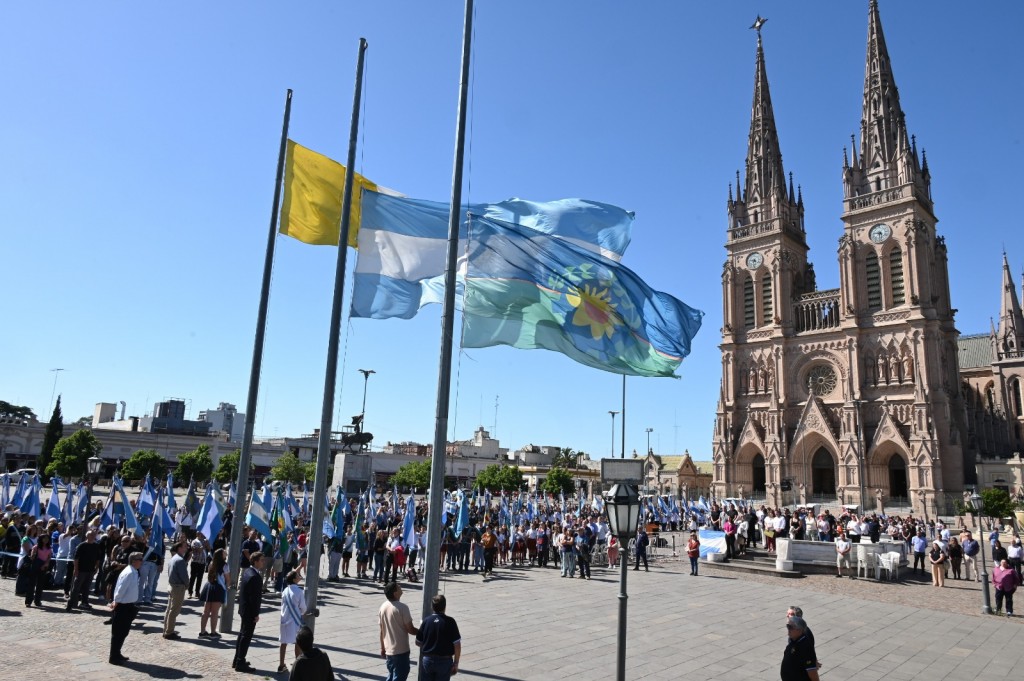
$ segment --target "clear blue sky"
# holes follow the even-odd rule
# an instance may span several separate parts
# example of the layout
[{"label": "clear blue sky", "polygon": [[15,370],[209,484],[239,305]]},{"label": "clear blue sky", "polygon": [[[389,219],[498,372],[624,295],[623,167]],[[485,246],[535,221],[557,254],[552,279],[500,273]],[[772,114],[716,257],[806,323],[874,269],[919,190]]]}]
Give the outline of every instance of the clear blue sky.
[{"label": "clear blue sky", "polygon": [[[0,399],[30,406],[46,419],[56,367],[67,421],[92,413],[94,402],[125,400],[134,415],[169,397],[189,398],[192,417],[224,400],[244,408],[284,95],[295,89],[291,138],[340,160],[345,159],[358,37],[369,40],[364,117],[357,167],[367,177],[410,196],[447,201],[450,191],[462,18],[462,2],[84,3],[6,5],[0,23],[0,117],[3,297]],[[748,26],[762,13],[767,66],[786,169],[803,188],[808,235],[820,289],[838,286],[836,247],[840,232],[842,147],[860,124],[868,0],[743,2],[478,2],[476,19],[465,199],[481,202],[517,196],[537,200],[578,196],[620,205],[636,212],[633,241],[623,261],[651,284],[708,313],[679,379],[629,378],[626,449],[643,451],[648,426],[655,452],[708,458],[720,375],[721,287],[727,185],[745,160],[756,38]],[[923,4],[882,0],[886,38],[910,131],[928,152],[940,233],[947,238],[956,322],[962,333],[987,332],[989,316],[998,314],[1001,248],[1006,244],[1018,284],[1024,255],[1016,206],[1022,175],[1019,27],[1024,23],[1024,3],[990,2],[982,9],[944,0]],[[490,348],[456,355],[450,435],[465,439],[482,423],[512,448],[530,443],[569,446],[600,456],[611,452],[610,409],[620,409],[620,376],[588,369],[552,352]],[[319,425],[335,251],[279,240],[256,432],[260,436],[308,434]],[[433,439],[441,308],[433,305],[411,321],[355,320],[344,324],[336,426],[361,409],[363,368],[372,368],[366,422],[378,442]]]}]

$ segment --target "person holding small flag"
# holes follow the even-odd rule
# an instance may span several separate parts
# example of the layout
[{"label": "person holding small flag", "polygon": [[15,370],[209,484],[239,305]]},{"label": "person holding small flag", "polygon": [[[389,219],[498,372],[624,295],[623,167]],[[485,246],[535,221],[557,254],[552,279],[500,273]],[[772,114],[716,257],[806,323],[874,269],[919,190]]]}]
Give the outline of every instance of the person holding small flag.
[{"label": "person holding small flag", "polygon": [[[306,610],[306,603],[303,589],[298,584],[301,578],[298,570],[291,570],[285,578],[285,586],[281,594],[280,625],[280,662],[277,672],[288,672],[285,660],[287,646],[296,644],[296,633],[303,625],[302,618]],[[299,649],[295,647],[295,657],[299,657]]]}]

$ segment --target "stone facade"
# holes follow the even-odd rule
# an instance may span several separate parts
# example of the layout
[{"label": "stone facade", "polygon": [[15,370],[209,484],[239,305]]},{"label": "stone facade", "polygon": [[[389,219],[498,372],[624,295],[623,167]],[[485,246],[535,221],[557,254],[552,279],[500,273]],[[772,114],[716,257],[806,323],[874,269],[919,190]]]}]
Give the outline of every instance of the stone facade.
[{"label": "stone facade", "polygon": [[958,372],[957,332],[949,293],[946,244],[937,232],[927,160],[908,133],[884,39],[877,3],[871,0],[859,148],[844,149],[842,231],[838,236],[839,289],[817,291],[813,265],[808,260],[802,191],[785,175],[770,95],[760,30],[757,43],[754,96],[745,176],[728,198],[727,258],[723,270],[722,380],[713,443],[714,493],[720,498],[746,493],[781,505],[785,489],[819,502],[874,504],[878,489],[888,505],[906,503],[919,513],[934,511],[936,499],[961,492],[966,482],[974,482],[974,463],[963,445],[967,428]]}]

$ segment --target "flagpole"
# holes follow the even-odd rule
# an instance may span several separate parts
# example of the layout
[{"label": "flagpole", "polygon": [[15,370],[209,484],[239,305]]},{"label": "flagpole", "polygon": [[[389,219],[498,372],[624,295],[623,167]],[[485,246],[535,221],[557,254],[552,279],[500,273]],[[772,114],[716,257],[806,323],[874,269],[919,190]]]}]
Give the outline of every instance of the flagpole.
[{"label": "flagpole", "polygon": [[327,483],[326,479],[331,456],[331,436],[340,336],[342,305],[353,189],[364,61],[367,41],[360,37],[358,52],[349,144],[341,211],[341,220],[330,327],[321,422],[318,442],[312,516],[310,523],[308,548],[309,564],[314,567],[307,571],[305,593],[307,605],[304,620],[311,629],[315,629],[315,620],[317,612],[317,596],[323,534],[322,530]]},{"label": "flagpole", "polygon": [[441,517],[446,459],[446,441],[448,425],[454,326],[456,270],[461,216],[464,146],[470,61],[472,40],[473,0],[466,0],[459,98],[457,113],[457,127],[449,221],[440,353],[434,440],[433,441],[426,556],[422,593],[423,598],[421,616],[425,617],[433,612],[432,601],[438,590],[440,553]]},{"label": "flagpole", "polygon": [[[293,90],[287,89],[286,100],[270,220],[256,327],[247,401],[245,422],[237,478],[237,488],[247,487],[251,462],[251,454],[257,405],[272,269],[276,239],[277,221]],[[221,632],[227,633],[232,631],[236,586],[239,576],[243,523],[237,509],[233,508],[234,517],[228,545],[229,580],[226,600],[222,609],[220,627]],[[211,543],[216,538],[208,537]]]},{"label": "flagpole", "polygon": [[622,384],[621,429],[621,453],[620,458],[624,459],[626,435],[626,374],[622,374]]}]

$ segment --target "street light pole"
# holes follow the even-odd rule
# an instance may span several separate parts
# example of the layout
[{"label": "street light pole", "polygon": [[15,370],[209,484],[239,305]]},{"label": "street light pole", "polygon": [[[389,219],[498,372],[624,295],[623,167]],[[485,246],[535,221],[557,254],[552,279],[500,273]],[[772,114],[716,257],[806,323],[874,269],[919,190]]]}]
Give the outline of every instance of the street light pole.
[{"label": "street light pole", "polygon": [[362,418],[361,421],[363,430],[365,430],[365,410],[369,375],[377,373],[373,370],[359,369],[358,371],[364,375],[364,390],[361,413]]},{"label": "street light pole", "polygon": [[976,515],[976,522],[978,534],[979,550],[982,560],[982,570],[980,574],[982,582],[983,596],[983,601],[982,614],[992,614],[989,590],[989,579],[986,566],[983,534],[981,522],[982,502],[982,496],[976,492],[971,496],[972,506]]},{"label": "street light pole", "polygon": [[608,412],[611,417],[612,427],[611,434],[611,457],[614,458],[615,442],[615,416],[620,412],[618,411],[609,410]]},{"label": "street light pole", "polygon": [[650,435],[653,431],[653,428],[649,427],[648,426],[645,430],[647,435],[647,455],[651,454],[650,439]]}]

